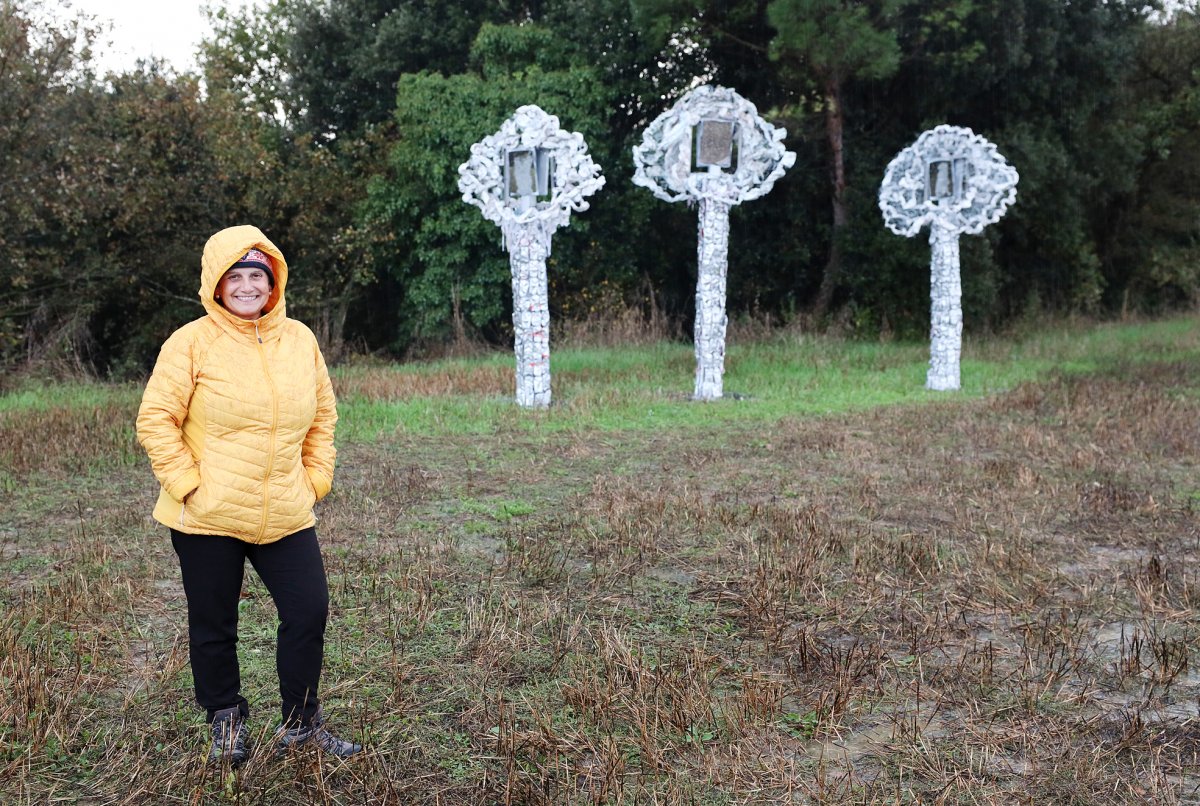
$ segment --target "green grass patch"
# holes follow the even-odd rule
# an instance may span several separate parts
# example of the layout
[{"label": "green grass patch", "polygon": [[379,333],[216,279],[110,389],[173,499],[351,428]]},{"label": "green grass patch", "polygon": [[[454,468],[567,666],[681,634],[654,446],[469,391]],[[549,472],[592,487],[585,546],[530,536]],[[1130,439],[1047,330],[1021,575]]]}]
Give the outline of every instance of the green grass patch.
[{"label": "green grass patch", "polygon": [[[506,432],[551,433],[567,430],[636,431],[775,421],[788,416],[837,414],[885,406],[938,402],[991,395],[1058,373],[1079,374],[1110,366],[1194,356],[1200,346],[1200,321],[1190,316],[1158,322],[1123,324],[1070,324],[1013,338],[968,339],[964,343],[960,392],[930,392],[924,388],[929,345],[913,343],[870,343],[788,332],[766,342],[728,345],[723,400],[704,402],[691,401],[695,364],[691,345],[670,343],[624,349],[561,349],[551,354],[554,403],[546,410],[520,410],[513,401],[512,356],[492,354],[477,359],[372,367],[369,372],[384,378],[373,387],[401,389],[422,385],[418,379],[441,373],[449,377],[484,376],[489,383],[480,391],[414,398],[381,396],[350,391],[340,397],[340,437],[350,442],[371,441],[387,435],[481,435]],[[362,381],[364,369],[348,369],[349,377]]]}]

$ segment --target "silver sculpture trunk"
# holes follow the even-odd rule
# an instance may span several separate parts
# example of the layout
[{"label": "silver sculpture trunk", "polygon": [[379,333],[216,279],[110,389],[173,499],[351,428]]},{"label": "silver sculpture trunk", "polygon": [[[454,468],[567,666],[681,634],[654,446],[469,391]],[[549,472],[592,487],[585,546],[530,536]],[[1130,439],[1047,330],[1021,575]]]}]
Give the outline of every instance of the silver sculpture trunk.
[{"label": "silver sculpture trunk", "polygon": [[931,353],[926,388],[939,391],[959,390],[960,386],[960,362],[963,324],[959,242],[959,233],[957,229],[934,222],[930,230],[931,256]]},{"label": "silver sculpture trunk", "polygon": [[698,271],[694,336],[696,367],[694,400],[713,400],[722,398],[726,332],[727,328],[726,299],[730,203],[710,198],[700,198],[699,205],[698,247]]},{"label": "silver sculpture trunk", "polygon": [[512,274],[514,345],[516,364],[516,402],[523,407],[548,407],[551,402],[551,390],[548,299],[546,262],[549,251],[549,238],[535,222],[523,225],[511,225],[504,228],[506,242],[510,255],[510,266]]}]

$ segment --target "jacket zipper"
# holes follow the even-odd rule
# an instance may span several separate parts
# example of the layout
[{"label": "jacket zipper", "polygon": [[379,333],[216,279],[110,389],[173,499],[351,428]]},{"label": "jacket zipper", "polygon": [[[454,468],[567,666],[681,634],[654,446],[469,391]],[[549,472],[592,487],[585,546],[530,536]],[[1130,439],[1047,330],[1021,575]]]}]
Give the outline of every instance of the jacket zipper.
[{"label": "jacket zipper", "polygon": [[278,393],[272,377],[259,330],[257,320],[254,324],[256,338],[258,343],[257,347],[266,379],[270,388],[272,401],[272,415],[267,454],[267,462],[264,483],[260,525],[255,541],[260,544],[266,531],[270,500],[270,479],[273,468],[275,452],[275,444],[278,426]]}]

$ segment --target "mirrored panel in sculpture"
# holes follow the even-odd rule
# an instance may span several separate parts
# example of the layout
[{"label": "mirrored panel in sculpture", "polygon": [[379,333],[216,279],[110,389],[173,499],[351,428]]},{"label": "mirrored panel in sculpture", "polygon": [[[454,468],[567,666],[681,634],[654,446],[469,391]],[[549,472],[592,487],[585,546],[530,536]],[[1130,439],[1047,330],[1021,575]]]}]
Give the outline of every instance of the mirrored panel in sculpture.
[{"label": "mirrored panel in sculpture", "polygon": [[966,157],[955,157],[951,158],[931,160],[928,164],[925,187],[926,198],[934,202],[946,201],[952,203],[961,200],[964,193],[970,162]]},{"label": "mirrored panel in sculpture", "polygon": [[930,162],[927,174],[926,192],[928,197],[932,200],[952,199],[954,194],[953,160],[936,160]]},{"label": "mirrored panel in sculpture", "polygon": [[556,163],[550,150],[542,148],[535,148],[537,197],[539,201],[549,201],[553,196],[555,187]]},{"label": "mirrored panel in sculpture", "polygon": [[971,163],[969,159],[965,157],[958,157],[953,160],[954,189],[954,200],[960,200],[965,195],[966,189],[971,167]]},{"label": "mirrored panel in sculpture", "polygon": [[537,195],[538,191],[537,162],[534,148],[521,148],[508,150],[505,169],[505,185],[509,197],[518,198]]},{"label": "mirrored panel in sculpture", "polygon": [[711,167],[727,169],[733,167],[735,126],[734,121],[715,119],[704,119],[696,127],[696,168],[701,170]]}]

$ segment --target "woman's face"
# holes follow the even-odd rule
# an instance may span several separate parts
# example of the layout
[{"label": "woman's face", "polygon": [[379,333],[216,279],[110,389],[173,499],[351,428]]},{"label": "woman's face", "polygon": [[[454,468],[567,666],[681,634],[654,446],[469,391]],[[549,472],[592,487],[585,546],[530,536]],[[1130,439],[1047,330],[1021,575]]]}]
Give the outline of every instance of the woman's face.
[{"label": "woman's face", "polygon": [[267,302],[271,291],[271,283],[267,273],[261,269],[252,267],[230,268],[218,283],[216,295],[226,309],[238,317],[249,320],[258,318]]}]

